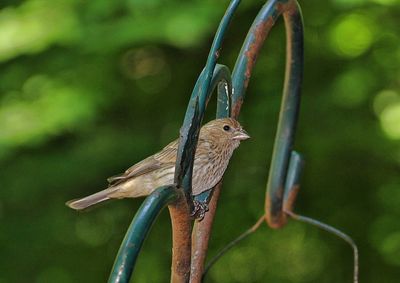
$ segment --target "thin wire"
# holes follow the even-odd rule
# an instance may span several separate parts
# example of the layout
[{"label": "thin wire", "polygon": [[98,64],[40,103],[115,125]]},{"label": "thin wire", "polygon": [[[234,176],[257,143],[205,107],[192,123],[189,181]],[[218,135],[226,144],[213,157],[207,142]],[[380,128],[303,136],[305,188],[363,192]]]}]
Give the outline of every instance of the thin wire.
[{"label": "thin wire", "polygon": [[[292,218],[294,219],[317,227],[335,235],[340,238],[346,242],[352,247],[353,251],[354,268],[353,279],[353,283],[358,283],[359,273],[359,255],[357,246],[351,237],[337,229],[329,225],[308,217],[300,215],[290,211],[286,210],[284,212]],[[265,219],[265,215],[262,215],[252,227],[251,227],[229,243],[223,248],[209,261],[204,270],[202,277],[202,282],[206,275],[213,265],[227,252],[233,247],[253,233],[258,229]]]},{"label": "thin wire", "polygon": [[295,213],[291,211],[285,210],[284,212],[294,219],[299,221],[313,225],[328,232],[333,234],[347,242],[352,248],[353,249],[354,265],[353,281],[354,283],[358,283],[359,271],[359,255],[357,246],[351,237],[337,229],[331,226],[314,219],[304,216],[296,214]]},{"label": "thin wire", "polygon": [[229,243],[223,248],[209,261],[204,270],[202,277],[202,281],[203,281],[207,273],[214,264],[227,252],[233,247],[248,236],[256,231],[264,221],[266,215],[262,215],[252,227],[251,227]]}]

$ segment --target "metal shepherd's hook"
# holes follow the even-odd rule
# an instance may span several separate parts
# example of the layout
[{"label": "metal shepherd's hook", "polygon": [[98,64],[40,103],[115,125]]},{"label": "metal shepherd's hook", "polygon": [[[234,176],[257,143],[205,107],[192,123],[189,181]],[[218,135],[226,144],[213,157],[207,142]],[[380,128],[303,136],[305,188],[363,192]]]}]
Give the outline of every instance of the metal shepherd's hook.
[{"label": "metal shepherd's hook", "polygon": [[[300,92],[303,70],[303,23],[299,5],[296,0],[270,0],[261,9],[254,21],[244,42],[231,76],[228,67],[217,63],[225,33],[241,0],[232,0],[216,33],[206,64],[195,85],[189,102],[181,131],[175,170],[175,185],[159,188],[146,198],[133,220],[122,243],[109,278],[109,282],[129,282],[137,258],[145,238],[160,211],[167,206],[170,212],[173,231],[173,248],[171,282],[200,282],[211,265],[226,251],[240,240],[256,230],[265,219],[270,227],[277,228],[284,226],[288,216],[294,219],[312,224],[335,234],[350,243],[354,250],[355,267],[354,272],[354,282],[358,282],[358,254],[356,246],[350,237],[328,225],[294,213],[292,209],[300,184],[300,178],[303,162],[301,156],[292,150],[300,104]],[[193,221],[190,216],[190,211],[193,204],[193,197],[191,193],[191,184],[194,156],[201,125],[208,102],[215,88],[218,94],[216,118],[228,117],[238,118],[248,85],[257,57],[270,30],[281,15],[284,19],[286,34],[286,68],[282,101],[269,175],[265,203],[265,214],[254,226],[229,245],[208,266],[203,273],[209,238],[222,182],[213,189],[196,196],[196,201],[209,204],[209,211],[202,222],[196,221],[192,230]]]}]

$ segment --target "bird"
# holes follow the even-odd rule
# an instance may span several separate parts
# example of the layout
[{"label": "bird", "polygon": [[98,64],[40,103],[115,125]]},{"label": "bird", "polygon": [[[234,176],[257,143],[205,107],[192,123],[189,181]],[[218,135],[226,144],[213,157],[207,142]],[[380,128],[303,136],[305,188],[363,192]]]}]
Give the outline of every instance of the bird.
[{"label": "bird", "polygon": [[[173,184],[174,180],[175,166],[179,140],[178,138],[170,143],[157,153],[146,158],[127,169],[123,174],[108,178],[109,185],[106,189],[85,197],[68,201],[66,205],[71,208],[77,210],[82,210],[98,203],[111,199],[135,198],[146,196],[150,194],[159,187]],[[240,142],[250,137],[237,120],[230,118],[221,118],[212,120],[201,127],[194,159],[192,178],[192,195],[196,196],[214,187],[221,179],[227,167],[234,150],[239,146]]]}]

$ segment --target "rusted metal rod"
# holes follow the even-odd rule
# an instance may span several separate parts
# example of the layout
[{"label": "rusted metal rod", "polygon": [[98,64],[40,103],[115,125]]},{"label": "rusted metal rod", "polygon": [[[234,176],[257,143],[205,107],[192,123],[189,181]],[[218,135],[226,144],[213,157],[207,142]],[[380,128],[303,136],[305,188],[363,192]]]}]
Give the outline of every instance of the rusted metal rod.
[{"label": "rusted metal rod", "polygon": [[129,283],[135,264],[143,243],[149,232],[151,227],[161,210],[168,204],[178,199],[179,193],[173,186],[166,186],[154,191],[151,195],[146,198],[136,214],[127,232],[121,245],[108,281],[110,283]]},{"label": "rusted metal rod", "polygon": [[300,91],[303,69],[303,28],[301,12],[298,3],[294,0],[273,0],[267,2],[260,11],[255,20],[245,40],[232,74],[232,79],[234,91],[232,106],[232,117],[238,117],[249,81],[260,50],[270,30],[280,16],[283,15],[285,21],[286,39],[286,68],[282,101],[277,132],[275,140],[268,180],[265,204],[266,216],[267,221],[270,227],[274,228],[278,228],[282,226],[286,223],[286,217],[282,210],[283,192],[290,156],[292,150],[300,104]]},{"label": "rusted metal rod", "polygon": [[[270,0],[263,6],[255,20],[245,40],[233,72],[232,79],[228,68],[217,63],[222,42],[227,28],[241,0],[232,0],[220,24],[214,39],[206,64],[193,90],[180,133],[180,139],[175,170],[175,185],[180,194],[178,201],[170,203],[169,207],[173,229],[173,258],[171,278],[171,282],[191,282],[196,283],[201,281],[208,244],[213,221],[221,188],[221,181],[215,188],[211,199],[212,191],[195,197],[210,201],[209,206],[209,211],[202,222],[196,222],[194,230],[191,236],[191,220],[189,214],[192,207],[191,181],[194,157],[199,131],[207,104],[214,88],[218,86],[218,99],[217,114],[218,118],[230,116],[238,118],[240,110],[253,68],[263,43],[269,31],[279,16],[284,14],[287,37],[287,58],[284,93],[269,180],[266,201],[266,217],[271,227],[281,227],[285,222],[285,216],[282,212],[283,187],[293,139],[300,101],[299,97],[302,72],[303,37],[301,15],[296,0]],[[131,272],[123,275],[129,279]],[[157,213],[163,208],[159,205]],[[120,254],[115,262],[120,261]],[[143,234],[142,242],[147,232]]]},{"label": "rusted metal rod", "polygon": [[[231,113],[231,117],[238,118],[248,84],[259,53],[266,37],[279,16],[283,14],[285,19],[287,38],[287,57],[286,74],[284,90],[284,95],[281,112],[290,104],[291,108],[287,109],[285,113],[281,115],[277,136],[280,136],[275,143],[274,154],[282,154],[282,151],[288,160],[291,149],[300,101],[300,87],[302,75],[303,52],[302,29],[302,21],[300,11],[296,1],[268,1],[262,8],[252,25],[243,45],[237,60],[232,76],[233,89]],[[196,223],[193,238],[192,274],[191,277],[193,283],[201,282],[201,275],[204,269],[204,262],[207,252],[209,236],[211,232],[212,226],[217,204],[217,200],[216,195],[220,195],[221,183],[214,190],[214,196],[209,205],[210,209],[205,218],[201,223]],[[276,221],[276,215],[279,214],[278,218],[284,218],[285,214],[282,213],[280,208],[276,214],[276,207],[267,210],[267,220],[272,227],[282,226],[285,222],[280,219]],[[281,174],[274,179],[279,179],[283,185],[286,172],[286,165],[281,162],[276,167],[276,159],[271,163],[275,164],[275,174]],[[291,135],[284,142],[284,146],[276,144],[282,140],[282,131]],[[274,203],[279,205],[279,194],[283,194],[283,191],[273,192]],[[283,116],[290,115],[289,121]],[[267,200],[270,201],[269,192],[267,194]],[[270,210],[274,210],[273,214]]]},{"label": "rusted metal rod", "polygon": [[192,220],[190,217],[190,210],[182,190],[178,201],[168,207],[170,214],[172,229],[172,238],[173,242],[172,253],[171,278],[171,282],[178,283],[185,283],[189,281],[190,276],[191,254],[191,244],[190,240],[192,228]]}]

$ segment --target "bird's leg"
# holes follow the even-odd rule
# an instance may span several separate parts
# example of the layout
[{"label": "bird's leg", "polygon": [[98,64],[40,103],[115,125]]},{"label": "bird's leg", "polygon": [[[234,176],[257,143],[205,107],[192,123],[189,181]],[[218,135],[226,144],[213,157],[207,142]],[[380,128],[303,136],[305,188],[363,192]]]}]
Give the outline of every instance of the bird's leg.
[{"label": "bird's leg", "polygon": [[196,200],[193,200],[193,211],[192,209],[191,217],[193,217],[199,221],[202,221],[205,215],[205,214],[209,209],[208,204],[205,202],[200,202]]}]

